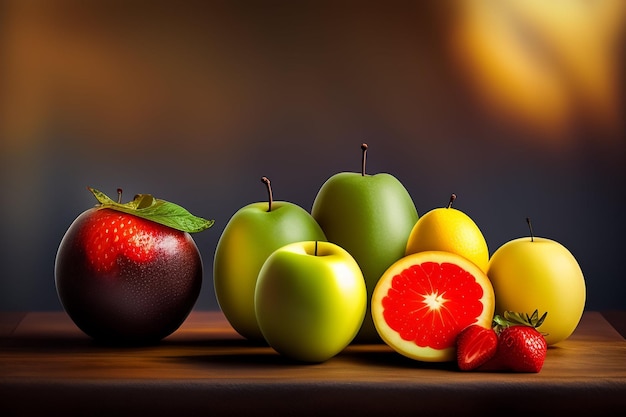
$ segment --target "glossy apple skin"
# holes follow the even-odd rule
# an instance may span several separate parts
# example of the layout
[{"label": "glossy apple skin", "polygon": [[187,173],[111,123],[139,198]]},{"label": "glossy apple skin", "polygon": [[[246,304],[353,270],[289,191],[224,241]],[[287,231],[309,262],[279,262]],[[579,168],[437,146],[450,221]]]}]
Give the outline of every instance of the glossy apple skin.
[{"label": "glossy apple skin", "polygon": [[306,210],[292,203],[281,201],[274,201],[268,213],[268,202],[252,203],[238,210],[230,219],[221,235],[217,245],[214,257],[213,275],[215,294],[221,310],[233,328],[241,335],[250,340],[264,341],[263,336],[258,326],[254,309],[254,293],[258,274],[263,264],[273,251],[289,243],[306,240],[326,241],[326,238],[321,228]]},{"label": "glossy apple skin", "polygon": [[576,328],[583,313],[586,299],[586,288],[583,273],[577,261],[569,250],[556,241],[535,236],[533,242],[529,236],[507,242],[495,251],[491,258],[487,274],[494,288],[496,304],[496,313],[501,315],[505,311],[509,311],[532,314],[536,308],[540,314],[548,313],[544,323],[537,329],[543,333],[549,333],[544,337],[550,346],[568,338]]},{"label": "glossy apple skin", "polygon": [[365,283],[359,266],[349,253],[337,245],[326,242],[318,242],[317,255],[315,255],[315,242],[309,241],[290,244],[278,249],[270,255],[260,271],[255,292],[255,310],[262,333],[269,345],[278,352],[293,359],[306,362],[322,362],[331,358],[343,350],[355,337],[363,321],[367,305],[367,295]]},{"label": "glossy apple skin", "polygon": [[202,258],[191,234],[156,224],[157,234],[147,244],[152,245],[156,255],[149,263],[138,263],[123,257],[118,258],[116,270],[105,273],[96,271],[88,262],[86,254],[85,227],[96,218],[97,209],[90,209],[78,216],[65,233],[57,252],[55,264],[55,281],[58,297],[67,314],[84,333],[100,341],[107,343],[151,344],[155,343],[177,330],[191,311],[200,293],[203,274]]},{"label": "glossy apple skin", "polygon": [[[407,190],[394,176],[384,173],[363,176],[359,173],[344,172],[333,175],[323,184],[315,198],[311,212],[322,228],[328,240],[347,250],[359,264],[365,279],[369,300],[379,279],[389,266],[404,256],[409,235],[419,217],[413,201]],[[368,308],[362,328],[354,341],[366,343],[381,341],[373,324],[368,302]]]}]

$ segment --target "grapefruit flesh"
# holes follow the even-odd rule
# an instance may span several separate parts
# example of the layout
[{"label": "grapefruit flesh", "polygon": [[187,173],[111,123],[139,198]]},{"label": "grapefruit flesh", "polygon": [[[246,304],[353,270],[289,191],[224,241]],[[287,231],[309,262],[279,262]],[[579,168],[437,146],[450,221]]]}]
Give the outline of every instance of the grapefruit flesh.
[{"label": "grapefruit flesh", "polygon": [[371,308],[375,327],[383,341],[399,353],[413,359],[430,362],[442,362],[456,360],[456,339],[462,330],[472,324],[478,324],[484,327],[491,327],[495,305],[494,291],[489,279],[483,271],[472,262],[461,256],[453,253],[440,251],[425,251],[406,256],[389,267],[379,280],[372,295]]}]

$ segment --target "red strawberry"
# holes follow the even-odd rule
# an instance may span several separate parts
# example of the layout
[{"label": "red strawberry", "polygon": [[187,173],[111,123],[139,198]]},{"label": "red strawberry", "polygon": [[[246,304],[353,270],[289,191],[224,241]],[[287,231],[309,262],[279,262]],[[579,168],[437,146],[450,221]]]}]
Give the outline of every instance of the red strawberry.
[{"label": "red strawberry", "polygon": [[486,363],[483,370],[492,369],[519,372],[526,372],[537,373],[542,369],[547,352],[547,344],[542,334],[532,327],[523,325],[515,325],[505,329],[500,333],[498,347],[496,354],[492,360]]},{"label": "red strawberry", "polygon": [[495,355],[497,349],[498,337],[495,331],[490,328],[485,328],[477,324],[473,324],[465,328],[459,335],[456,342],[457,346],[457,362],[460,369],[465,371],[475,369],[485,363]]},{"label": "red strawberry", "polygon": [[547,314],[546,312],[540,319],[536,310],[531,316],[508,312],[504,312],[504,318],[496,316],[494,320],[498,334],[498,348],[494,357],[481,366],[480,370],[491,370],[538,373],[542,369],[547,353],[547,344],[545,338],[536,328],[542,324]]},{"label": "red strawberry", "polygon": [[159,243],[164,239],[170,239],[174,250],[185,241],[184,232],[173,230],[157,223],[111,209],[101,209],[94,212],[84,226],[83,243],[88,261],[95,271],[105,273],[114,271],[122,259],[126,258],[137,263],[148,263],[157,256],[154,249],[163,246]]}]

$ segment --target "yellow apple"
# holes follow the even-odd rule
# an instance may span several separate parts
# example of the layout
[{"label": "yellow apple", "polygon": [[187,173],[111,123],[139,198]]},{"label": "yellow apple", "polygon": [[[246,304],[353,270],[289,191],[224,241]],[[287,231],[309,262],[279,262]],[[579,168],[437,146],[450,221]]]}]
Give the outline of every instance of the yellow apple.
[{"label": "yellow apple", "polygon": [[530,314],[536,310],[548,313],[544,323],[537,329],[545,335],[547,345],[552,345],[568,338],[576,328],[583,313],[586,299],[586,288],[583,273],[578,263],[570,251],[561,244],[551,239],[536,237],[517,238],[504,244],[494,252],[490,260],[487,274],[493,285],[496,303],[496,313],[502,315],[504,311],[510,311]]}]

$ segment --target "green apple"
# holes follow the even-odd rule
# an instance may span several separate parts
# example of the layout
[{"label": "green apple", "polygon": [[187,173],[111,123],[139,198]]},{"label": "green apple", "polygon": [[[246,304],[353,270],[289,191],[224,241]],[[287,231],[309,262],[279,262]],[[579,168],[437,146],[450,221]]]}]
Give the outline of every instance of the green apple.
[{"label": "green apple", "polygon": [[570,251],[560,243],[550,239],[533,236],[531,228],[531,236],[512,240],[499,247],[491,257],[487,273],[493,285],[496,303],[496,313],[502,315],[504,311],[509,311],[530,314],[534,311],[547,312],[547,316],[538,330],[545,334],[547,345],[552,345],[568,338],[576,328],[582,316],[586,298],[585,280],[580,266]]},{"label": "green apple", "polygon": [[[311,213],[320,225],[328,240],[344,248],[355,258],[363,273],[368,293],[369,300],[379,279],[389,266],[405,255],[405,249],[409,235],[418,218],[418,214],[410,195],[398,179],[386,172],[368,176],[365,172],[367,144],[362,144],[362,173],[342,172],[331,176],[321,187],[314,201]],[[368,302],[368,308],[362,329],[354,340],[360,342],[381,342],[373,323]]]},{"label": "green apple", "polygon": [[324,233],[318,224],[306,210],[299,206],[285,201],[273,201],[269,179],[262,177],[268,189],[269,201],[252,203],[240,209],[231,217],[219,239],[214,256],[213,277],[215,293],[220,308],[231,325],[238,333],[250,340],[263,340],[254,311],[254,292],[259,271],[266,260],[273,251],[289,243],[306,240],[326,240]]},{"label": "green apple", "polygon": [[289,244],[274,251],[266,261],[260,271],[255,292],[255,309],[258,323],[267,343],[279,353],[296,360],[308,362],[322,362],[331,358],[343,350],[353,340],[362,324],[367,306],[367,293],[362,273],[354,258],[343,248],[328,242],[307,241]]}]

